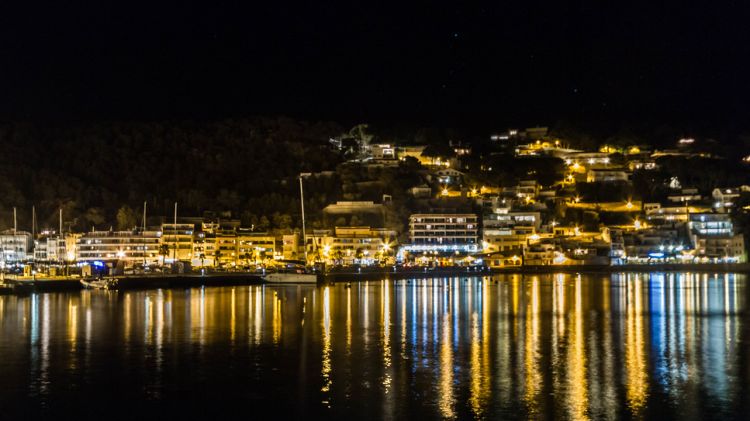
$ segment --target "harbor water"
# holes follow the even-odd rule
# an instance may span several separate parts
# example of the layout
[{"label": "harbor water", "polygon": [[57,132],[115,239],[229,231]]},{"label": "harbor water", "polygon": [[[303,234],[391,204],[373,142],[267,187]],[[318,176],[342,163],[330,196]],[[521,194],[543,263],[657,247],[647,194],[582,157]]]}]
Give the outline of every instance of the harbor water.
[{"label": "harbor water", "polygon": [[236,286],[117,291],[77,291],[0,296],[0,419],[222,419],[316,418],[349,419],[681,419],[748,419],[750,412],[750,321],[746,275],[733,274],[648,273],[594,275],[554,274],[365,281],[322,286]]}]

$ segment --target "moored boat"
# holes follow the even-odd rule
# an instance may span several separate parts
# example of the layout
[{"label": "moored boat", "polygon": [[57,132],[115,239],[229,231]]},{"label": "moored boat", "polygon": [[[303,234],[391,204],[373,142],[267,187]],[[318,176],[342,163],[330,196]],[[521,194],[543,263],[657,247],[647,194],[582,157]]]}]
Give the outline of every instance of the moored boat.
[{"label": "moored boat", "polygon": [[309,284],[318,282],[318,273],[310,272],[305,268],[304,262],[298,261],[288,260],[283,262],[283,267],[274,272],[267,273],[260,278],[267,283],[290,283],[294,284],[301,283]]},{"label": "moored boat", "polygon": [[274,273],[270,273],[263,277],[262,278],[265,282],[270,283],[280,283],[299,284],[297,283],[312,284],[317,283],[318,278],[317,274],[307,273],[296,273],[276,272]]},{"label": "moored boat", "polygon": [[104,278],[100,279],[81,279],[80,282],[83,287],[89,289],[97,289],[112,290],[117,289],[119,283],[116,278]]}]

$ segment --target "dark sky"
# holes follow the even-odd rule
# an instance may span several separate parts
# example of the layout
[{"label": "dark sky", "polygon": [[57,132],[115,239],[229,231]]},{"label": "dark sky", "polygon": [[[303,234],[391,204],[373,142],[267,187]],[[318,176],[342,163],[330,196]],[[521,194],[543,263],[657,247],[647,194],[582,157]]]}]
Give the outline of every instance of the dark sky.
[{"label": "dark sky", "polygon": [[282,113],[305,118],[331,119],[343,122],[372,121],[388,124],[427,124],[462,127],[505,127],[509,125],[551,124],[560,119],[588,122],[693,125],[710,128],[725,125],[747,125],[750,111],[750,15],[744,1],[714,1],[696,7],[687,3],[567,2],[534,5],[528,1],[383,3],[309,1],[303,4],[274,1],[262,6],[248,1],[222,7],[181,2],[142,6],[124,2],[117,6],[96,1],[76,8],[58,1],[52,5],[0,6],[0,118],[33,120],[215,118]]}]

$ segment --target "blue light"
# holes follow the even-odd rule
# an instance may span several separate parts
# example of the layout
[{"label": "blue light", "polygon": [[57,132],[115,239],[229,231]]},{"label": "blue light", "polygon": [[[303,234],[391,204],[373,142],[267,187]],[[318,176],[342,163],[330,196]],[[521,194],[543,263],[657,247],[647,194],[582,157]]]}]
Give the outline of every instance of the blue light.
[{"label": "blue light", "polygon": [[662,252],[652,252],[648,254],[650,256],[648,257],[657,258],[662,258],[664,257],[664,253]]}]

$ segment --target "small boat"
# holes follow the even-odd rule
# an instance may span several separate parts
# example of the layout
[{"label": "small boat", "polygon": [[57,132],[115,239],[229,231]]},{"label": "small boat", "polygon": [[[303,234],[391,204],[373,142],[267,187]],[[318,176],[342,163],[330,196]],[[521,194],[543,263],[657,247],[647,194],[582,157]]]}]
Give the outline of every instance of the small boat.
[{"label": "small boat", "polygon": [[303,262],[295,261],[283,261],[284,267],[275,272],[268,273],[261,277],[262,280],[268,283],[278,283],[282,284],[286,283],[293,284],[298,284],[302,283],[307,284],[313,284],[318,282],[318,275],[307,271]]},{"label": "small boat", "polygon": [[318,280],[317,274],[305,273],[274,272],[276,273],[270,273],[261,278],[268,283],[277,283],[282,284],[286,283],[291,284],[315,284]]},{"label": "small boat", "polygon": [[81,285],[85,288],[90,289],[97,289],[112,290],[117,289],[119,281],[115,278],[103,278],[101,279],[92,279],[88,280],[84,279],[80,280]]}]

